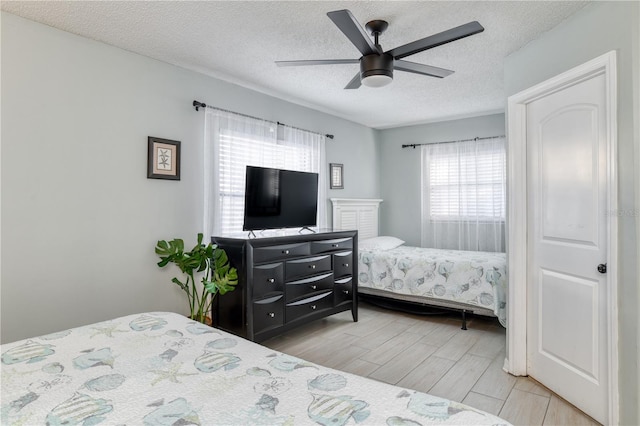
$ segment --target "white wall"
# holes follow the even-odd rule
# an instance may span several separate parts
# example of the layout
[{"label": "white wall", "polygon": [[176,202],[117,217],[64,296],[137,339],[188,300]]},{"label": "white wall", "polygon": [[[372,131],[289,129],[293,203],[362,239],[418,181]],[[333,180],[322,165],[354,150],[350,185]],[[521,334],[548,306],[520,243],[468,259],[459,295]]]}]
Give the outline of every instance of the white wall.
[{"label": "white wall", "polygon": [[484,116],[382,130],[378,131],[380,166],[380,180],[381,196],[384,200],[380,210],[380,235],[393,235],[406,241],[408,245],[421,246],[421,148],[401,148],[402,144],[429,143],[503,135],[505,134],[505,119],[503,113]]},{"label": "white wall", "polygon": [[[190,107],[194,99],[227,109],[336,136],[327,142],[327,162],[345,163],[345,190],[329,190],[329,197],[379,197],[374,130],[250,90],[48,27],[3,12],[1,18],[2,99],[1,218],[2,222],[1,321],[2,343],[149,309],[188,312],[185,296],[170,280],[176,271],[157,268],[154,247],[158,239],[184,238],[187,244],[195,244],[196,233],[201,231],[203,114]],[[182,141],[181,181],[169,181],[146,179],[148,135]]]},{"label": "white wall", "polygon": [[[634,108],[635,136],[635,168],[636,198],[635,202],[636,212],[640,212],[640,172],[640,76],[640,54],[637,54],[633,66],[632,74],[635,78],[634,84],[636,97],[635,98]],[[632,33],[633,43],[632,50],[636,52],[640,52],[640,25],[636,25]],[[637,260],[636,264],[640,264],[640,220],[637,216],[636,221],[636,254]],[[637,351],[637,358],[640,358],[640,314],[636,317],[637,323],[637,339],[636,343]],[[636,382],[638,399],[640,399],[640,365],[637,365],[636,371],[637,377]],[[636,418],[640,424],[640,404],[636,404]],[[640,23],[640,7],[636,7],[637,22]],[[637,271],[637,288],[640,288],[640,271]],[[640,307],[640,289],[637,293],[637,306]]]},{"label": "white wall", "polygon": [[618,267],[619,321],[619,375],[621,406],[620,424],[640,425],[640,414],[637,409],[639,398],[638,363],[640,355],[637,329],[640,325],[638,299],[638,259],[636,229],[638,225],[637,202],[635,198],[640,182],[634,161],[634,150],[638,148],[637,122],[640,112],[634,98],[640,80],[638,63],[640,59],[639,45],[637,40],[640,21],[638,10],[639,2],[598,2],[589,5],[550,31],[511,55],[505,61],[504,74],[507,97],[611,50],[617,50],[618,84],[618,139],[619,219],[619,264],[612,267]]}]

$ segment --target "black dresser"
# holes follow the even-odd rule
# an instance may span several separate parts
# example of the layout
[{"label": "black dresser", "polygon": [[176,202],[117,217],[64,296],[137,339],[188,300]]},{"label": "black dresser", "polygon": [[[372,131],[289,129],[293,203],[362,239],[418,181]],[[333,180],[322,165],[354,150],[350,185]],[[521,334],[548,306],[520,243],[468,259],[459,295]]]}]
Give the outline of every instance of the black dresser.
[{"label": "black dresser", "polygon": [[212,315],[214,326],[254,341],[262,341],[305,323],[350,309],[355,322],[357,319],[357,231],[323,232],[274,236],[275,232],[265,231],[265,235],[259,235],[255,238],[243,237],[212,237],[212,242],[225,250],[233,266],[237,268],[239,281],[235,290],[222,296],[216,295]]}]

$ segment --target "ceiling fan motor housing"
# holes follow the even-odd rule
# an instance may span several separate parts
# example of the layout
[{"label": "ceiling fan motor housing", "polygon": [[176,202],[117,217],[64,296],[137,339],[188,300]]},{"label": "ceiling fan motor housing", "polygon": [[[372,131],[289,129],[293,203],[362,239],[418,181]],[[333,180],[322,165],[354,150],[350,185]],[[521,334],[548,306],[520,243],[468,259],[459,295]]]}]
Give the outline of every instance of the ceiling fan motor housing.
[{"label": "ceiling fan motor housing", "polygon": [[361,57],[360,62],[360,74],[361,80],[367,77],[375,75],[384,75],[393,78],[393,70],[394,58],[390,54],[384,53],[382,54],[372,54]]}]

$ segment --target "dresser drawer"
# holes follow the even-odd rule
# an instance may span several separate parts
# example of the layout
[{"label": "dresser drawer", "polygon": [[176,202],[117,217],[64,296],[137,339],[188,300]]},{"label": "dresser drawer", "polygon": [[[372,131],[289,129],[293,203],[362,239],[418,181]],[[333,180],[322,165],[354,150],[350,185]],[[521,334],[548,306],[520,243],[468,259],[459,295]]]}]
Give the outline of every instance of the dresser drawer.
[{"label": "dresser drawer", "polygon": [[310,253],[310,244],[307,242],[303,243],[300,243],[253,248],[253,257],[254,263],[259,263],[292,258],[309,255]]},{"label": "dresser drawer", "polygon": [[267,293],[275,291],[284,291],[283,285],[284,281],[284,267],[283,263],[275,263],[273,264],[269,264],[257,266],[253,268],[253,281],[252,285],[253,291],[253,300],[257,299],[263,296]]},{"label": "dresser drawer", "polygon": [[333,303],[332,290],[324,293],[298,301],[286,304],[286,321],[289,322],[297,320],[304,317],[326,309],[329,309],[333,307]]},{"label": "dresser drawer", "polygon": [[342,303],[351,303],[353,299],[353,289],[352,284],[353,280],[352,276],[347,278],[339,279],[335,281],[334,292],[334,299],[335,307]]},{"label": "dresser drawer", "polygon": [[315,241],[311,242],[311,253],[314,254],[338,250],[353,249],[353,238],[338,238],[340,239],[335,239],[319,241]]},{"label": "dresser drawer", "polygon": [[253,302],[253,332],[257,333],[276,327],[281,327],[284,323],[284,310],[283,295],[276,296]]},{"label": "dresser drawer", "polygon": [[335,277],[339,278],[352,275],[353,269],[353,252],[350,251],[348,252],[333,253],[333,268]]},{"label": "dresser drawer", "polygon": [[286,282],[287,281],[298,278],[321,273],[331,271],[332,267],[331,262],[331,255],[322,255],[324,256],[319,256],[293,260],[286,262],[285,275]]},{"label": "dresser drawer", "polygon": [[325,274],[286,283],[286,299],[287,303],[316,294],[323,291],[332,290],[334,285],[334,277],[332,272],[330,272]]}]

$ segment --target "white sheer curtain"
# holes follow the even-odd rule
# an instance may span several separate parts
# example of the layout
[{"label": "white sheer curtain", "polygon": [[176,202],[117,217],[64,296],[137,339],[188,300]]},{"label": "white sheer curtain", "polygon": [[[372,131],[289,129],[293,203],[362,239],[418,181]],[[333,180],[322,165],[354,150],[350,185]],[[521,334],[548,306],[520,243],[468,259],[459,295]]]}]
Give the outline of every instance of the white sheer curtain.
[{"label": "white sheer curtain", "polygon": [[244,208],[245,170],[248,165],[319,173],[318,227],[326,227],[326,199],[325,136],[230,112],[207,108],[205,112],[204,181],[204,235],[221,235],[242,231]]},{"label": "white sheer curtain", "polygon": [[505,137],[482,140],[422,145],[422,246],[446,249],[499,252],[505,252],[506,180],[506,166]]},{"label": "white sheer curtain", "polygon": [[325,148],[326,138],[324,135],[310,132],[287,126],[283,126],[283,144],[286,148],[281,163],[275,168],[280,168],[318,173],[318,208],[317,227],[321,229],[327,229],[327,202],[328,172],[326,164],[326,152]]}]

